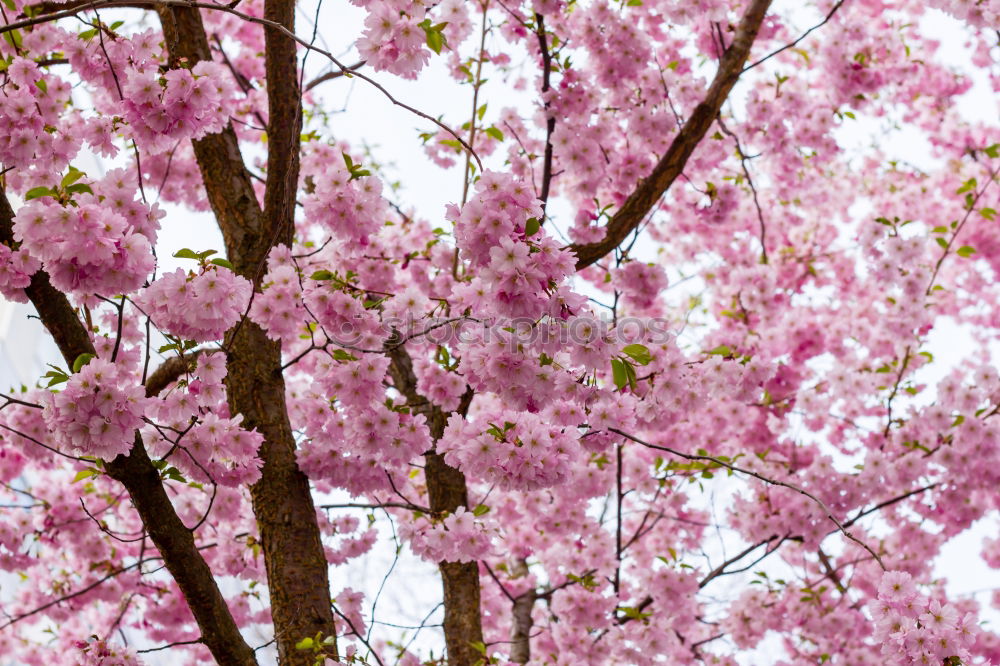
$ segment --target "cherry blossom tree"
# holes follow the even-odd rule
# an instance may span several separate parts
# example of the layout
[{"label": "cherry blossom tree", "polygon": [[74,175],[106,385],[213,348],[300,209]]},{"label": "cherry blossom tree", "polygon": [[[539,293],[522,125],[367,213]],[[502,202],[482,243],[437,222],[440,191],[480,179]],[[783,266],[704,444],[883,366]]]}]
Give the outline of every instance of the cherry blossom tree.
[{"label": "cherry blossom tree", "polygon": [[[1000,125],[963,112],[970,89],[993,104],[1000,86],[1000,0],[825,0],[774,4],[769,0],[482,0],[322,2],[299,7],[291,0],[3,0],[0,51],[0,294],[32,305],[63,356],[34,385],[0,393],[0,567],[3,577],[0,654],[18,664],[558,664],[751,663],[818,664],[974,664],[1000,660],[1000,636],[981,626],[983,599],[949,595],[933,564],[943,546],[1000,507],[1000,378],[989,351],[1000,338]],[[422,150],[453,202],[444,209],[422,210],[407,201],[406,176],[381,163],[370,139],[331,131],[331,89],[369,86],[421,126],[404,150]],[[377,601],[343,572],[384,544],[388,532],[396,558],[432,563],[441,581],[393,581],[398,598],[424,609],[428,589],[440,595],[440,628],[420,626],[424,641],[376,626]],[[191,211],[211,215],[223,235],[224,253],[192,236],[172,272],[157,255],[158,236]],[[439,109],[433,95],[406,100],[395,87],[446,70],[468,106]],[[364,11],[364,30],[350,38],[356,60],[327,47],[324,35],[345,11]],[[935,335],[948,326],[973,331],[972,342],[943,367],[930,350]],[[961,63],[945,57],[936,30],[945,20],[959,22],[966,40]],[[925,143],[928,164],[910,164],[892,152],[899,140]],[[1000,569],[1000,539],[986,538],[981,558]],[[869,133],[862,145],[846,146],[849,131]]]}]

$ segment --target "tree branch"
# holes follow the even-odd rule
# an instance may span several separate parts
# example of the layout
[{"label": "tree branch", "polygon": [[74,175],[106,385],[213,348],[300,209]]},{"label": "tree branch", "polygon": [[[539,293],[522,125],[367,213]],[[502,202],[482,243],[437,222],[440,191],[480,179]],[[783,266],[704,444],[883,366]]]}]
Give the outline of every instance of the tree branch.
[{"label": "tree branch", "polygon": [[803,495],[817,504],[826,516],[846,538],[860,546],[871,555],[884,571],[886,569],[880,557],[873,549],[849,532],[842,522],[838,520],[826,504],[814,494],[794,484],[767,477],[751,470],[739,467],[728,462],[712,456],[687,454],[672,448],[649,443],[616,428],[609,428],[608,430],[646,447],[667,452],[685,459],[711,462],[732,471],[751,476],[769,485],[784,487]]},{"label": "tree branch", "polygon": [[[259,454],[264,463],[261,478],[251,489],[254,510],[260,529],[279,656],[282,664],[312,664],[309,654],[294,647],[304,637],[336,635],[330,598],[328,564],[325,557],[308,480],[296,464],[294,440],[287,411],[279,344],[269,339],[258,325],[244,320],[227,334],[227,396],[232,413],[244,415],[244,428],[258,430],[265,438]],[[265,18],[253,21],[265,26],[265,62],[269,100],[269,160],[264,209],[260,206],[231,127],[193,143],[206,190],[224,238],[228,255],[237,272],[259,285],[267,255],[276,244],[291,244],[293,233],[292,217],[298,174],[300,107],[291,0],[275,0],[265,5]],[[191,65],[210,57],[209,44],[198,6],[245,16],[224,6],[204,3],[157,2],[171,59],[186,58]],[[329,645],[330,655],[336,658],[336,645]]]},{"label": "tree branch", "polygon": [[740,75],[771,0],[753,0],[740,22],[734,40],[721,58],[718,70],[705,97],[682,127],[665,154],[646,178],[641,181],[607,225],[605,238],[599,242],[582,245],[575,244],[568,246],[577,256],[576,269],[580,270],[596,262],[613,250],[634,230],[681,173],[685,165],[713,122]]},{"label": "tree branch", "polygon": [[195,370],[198,357],[205,351],[200,349],[180,356],[175,356],[166,360],[149,375],[145,383],[146,397],[155,397],[169,385],[180,378],[184,374]]},{"label": "tree branch", "polygon": [[[556,119],[550,112],[550,101],[546,99],[542,102],[546,117],[546,138],[543,161],[543,169],[541,191],[538,198],[542,201],[543,218],[550,192],[552,176],[553,152],[552,135],[555,129]],[[547,94],[551,87],[552,54],[549,50],[544,21],[544,16],[536,12],[537,35],[542,62],[542,86],[541,90],[543,97]]]},{"label": "tree branch", "polygon": [[360,61],[343,69],[334,70],[318,76],[305,85],[303,92],[307,92],[327,81],[333,80],[351,74],[349,73],[359,69],[365,65],[367,61]]},{"label": "tree branch", "polygon": [[[196,547],[193,535],[179,518],[163,486],[159,473],[150,460],[137,432],[129,455],[120,455],[105,464],[106,473],[126,488],[149,536],[163,557],[164,563],[178,584],[200,629],[206,645],[219,664],[238,666],[256,664],[254,653],[243,639],[210,569]],[[45,271],[38,271],[25,291],[67,363],[70,367],[81,353],[97,354],[86,330],[65,295],[53,287]],[[13,211],[5,194],[0,190],[0,243],[13,244]]]},{"label": "tree branch", "polygon": [[845,0],[838,0],[822,21],[816,25],[810,28],[798,38],[792,42],[783,46],[751,64],[746,66],[743,70],[744,72],[757,66],[780,53],[795,46],[803,40],[810,34],[827,23],[845,2]]},{"label": "tree branch", "polygon": [[[481,655],[471,644],[483,642],[478,564],[474,562],[438,562],[442,579],[445,609],[444,628],[449,666],[472,666],[480,661]],[[412,412],[425,414],[432,439],[435,443],[443,434],[448,414],[417,391],[417,380],[413,370],[411,358],[403,345],[399,343],[400,335],[397,331],[386,343],[386,352],[391,359],[390,372],[396,389],[406,397]],[[431,509],[436,513],[453,513],[460,507],[467,507],[468,501],[465,475],[461,471],[448,465],[441,454],[433,451],[426,455],[424,472]],[[457,413],[464,413],[472,399],[472,391],[467,390]]]}]

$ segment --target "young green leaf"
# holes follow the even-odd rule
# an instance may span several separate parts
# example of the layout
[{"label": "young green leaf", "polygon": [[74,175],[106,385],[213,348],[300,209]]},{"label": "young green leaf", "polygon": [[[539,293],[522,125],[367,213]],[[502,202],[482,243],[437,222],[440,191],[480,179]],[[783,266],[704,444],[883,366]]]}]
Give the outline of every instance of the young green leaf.
[{"label": "young green leaf", "polygon": [[645,366],[653,360],[650,351],[646,346],[639,344],[631,344],[623,347],[623,352],[629,356],[641,365]]}]

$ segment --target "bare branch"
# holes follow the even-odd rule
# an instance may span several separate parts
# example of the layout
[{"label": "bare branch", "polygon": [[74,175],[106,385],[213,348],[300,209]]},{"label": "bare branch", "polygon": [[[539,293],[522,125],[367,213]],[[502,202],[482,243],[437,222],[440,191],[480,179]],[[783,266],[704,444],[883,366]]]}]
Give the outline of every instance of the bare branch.
[{"label": "bare branch", "polygon": [[735,472],[751,476],[767,484],[787,488],[804,496],[816,503],[844,536],[864,549],[871,555],[884,571],[885,567],[877,553],[847,530],[825,503],[812,493],[794,484],[767,477],[753,471],[738,467],[728,462],[715,457],[702,455],[687,454],[668,447],[652,444],[615,428],[609,428],[608,430],[649,448],[665,451],[682,458],[692,460],[708,461]]},{"label": "bare branch", "polygon": [[806,38],[814,31],[818,29],[827,23],[845,2],[845,0],[838,0],[822,21],[816,25],[810,28],[798,38],[792,42],[783,46],[760,59],[747,66],[743,70],[744,72],[757,66],[780,53],[795,46]]},{"label": "bare branch", "polygon": [[317,77],[312,80],[303,87],[303,92],[307,92],[319,85],[327,81],[333,80],[344,76],[351,72],[356,71],[365,65],[367,61],[360,61],[349,66],[344,70],[333,70]]}]

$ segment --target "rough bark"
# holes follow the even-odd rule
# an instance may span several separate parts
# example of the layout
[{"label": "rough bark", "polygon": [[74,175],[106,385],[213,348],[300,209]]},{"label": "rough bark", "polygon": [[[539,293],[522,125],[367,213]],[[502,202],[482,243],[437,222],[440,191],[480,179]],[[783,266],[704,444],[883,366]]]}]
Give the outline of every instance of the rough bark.
[{"label": "rough bark", "polygon": [[194,371],[197,365],[197,359],[203,350],[197,350],[186,353],[182,356],[171,357],[166,360],[149,375],[144,383],[147,397],[155,397],[168,386],[179,379],[183,374]]},{"label": "rough bark", "polygon": [[530,590],[515,598],[512,605],[513,628],[511,638],[510,662],[522,664],[528,663],[530,659],[530,632],[533,625],[532,612],[536,598],[534,590]]},{"label": "rough bark", "polygon": [[[438,562],[442,580],[445,615],[443,625],[449,666],[473,666],[484,656],[473,645],[483,641],[478,562]],[[441,455],[432,450],[425,455],[425,477],[431,510],[437,513],[452,513],[460,507],[467,507],[468,503],[466,479],[461,471],[448,465]],[[395,386],[406,398],[413,412],[425,414],[432,440],[436,443],[443,434],[448,415],[417,391],[417,380],[412,368],[412,362],[404,347],[394,346],[396,342],[391,338],[387,346],[391,360],[390,372]],[[467,410],[472,397],[471,391],[467,391],[458,410],[461,414]]]},{"label": "rough bark", "polygon": [[722,56],[717,72],[703,100],[699,103],[650,174],[641,181],[608,223],[605,238],[599,242],[581,245],[575,244],[568,246],[577,256],[577,271],[590,266],[615,249],[632,233],[682,172],[688,160],[705,135],[741,74],[749,52],[772,0],[753,0],[741,20],[732,43]]},{"label": "rough bark", "polygon": [[[244,324],[226,343],[230,348],[227,385],[230,406],[244,416],[244,426],[260,431],[266,439],[259,454],[264,462],[261,479],[250,489],[261,536],[280,664],[312,666],[314,653],[294,649],[295,643],[305,637],[334,636],[334,623],[328,577],[328,566],[323,549],[307,477],[298,468],[295,457],[295,445],[288,419],[283,378],[280,369],[280,347],[257,326]],[[330,645],[331,656],[335,656],[335,645]]]},{"label": "rough bark", "polygon": [[[286,408],[280,345],[269,339],[258,325],[245,320],[227,336],[227,391],[230,410],[243,415],[245,427],[259,431],[266,438],[259,454],[263,461],[262,478],[250,489],[264,554],[279,661],[284,666],[312,665],[316,654],[294,648],[303,637],[335,636],[328,570],[307,477],[298,468],[295,457],[295,443]],[[228,257],[237,272],[259,286],[268,252],[276,244],[292,244],[295,197],[298,176],[301,114],[294,41],[272,28],[265,28],[265,63],[269,103],[268,164],[264,209],[259,205],[232,129],[194,141],[195,153],[211,205],[223,234]],[[163,6],[158,8],[172,59],[186,58],[190,63],[209,57],[208,39],[198,10]],[[293,29],[294,4],[291,0],[267,0],[263,17]],[[329,645],[330,656],[336,657],[336,645]]]},{"label": "rough bark", "polygon": [[[230,260],[234,261],[236,255],[242,256],[261,232],[263,215],[243,160],[235,134],[230,125],[222,132],[208,135],[192,144],[210,204],[220,226]],[[172,6],[158,5],[156,9],[162,25],[165,41],[173,66],[184,61],[191,66],[202,60],[211,60],[210,48],[201,15],[197,9]]]},{"label": "rough bark", "polygon": [[[442,580],[444,608],[444,628],[449,666],[472,666],[482,658],[482,654],[474,647],[474,643],[483,643],[478,562],[438,562]],[[435,452],[425,456],[425,477],[432,511],[453,513],[460,507],[468,507],[466,480],[462,472],[446,464],[443,457]]]},{"label": "rough bark", "polygon": [[[245,642],[218,587],[211,570],[197,549],[192,532],[180,520],[163,486],[159,473],[150,460],[137,432],[130,452],[105,463],[106,472],[126,488],[149,536],[178,585],[199,627],[201,639],[218,663],[227,666],[246,666],[256,664],[254,652]],[[65,295],[53,287],[45,271],[38,271],[25,291],[67,363],[70,367],[80,354],[94,354],[95,350],[86,330]],[[14,213],[5,195],[0,190],[0,243],[14,245],[12,225]]]}]

